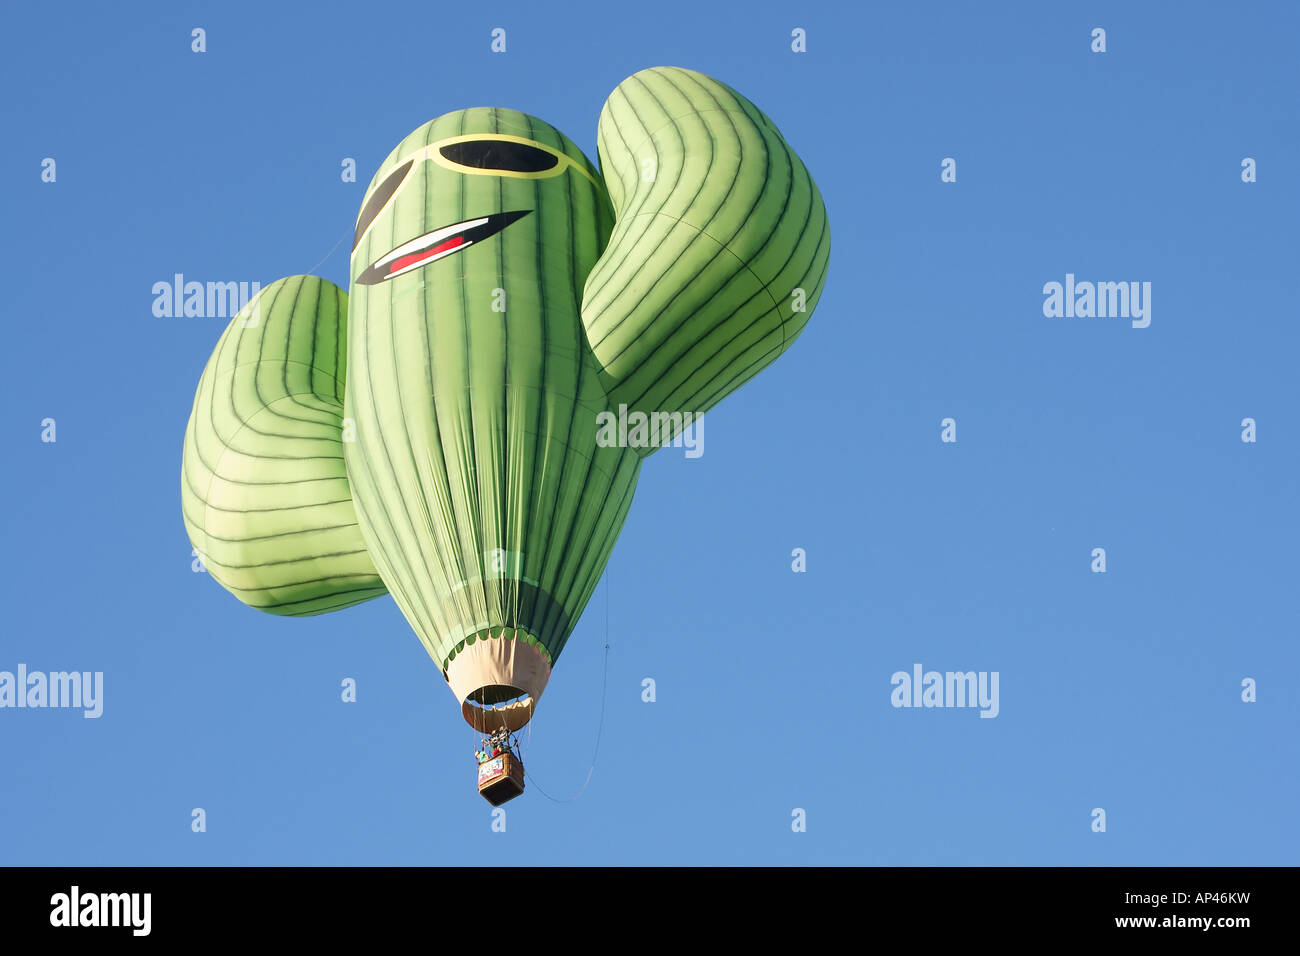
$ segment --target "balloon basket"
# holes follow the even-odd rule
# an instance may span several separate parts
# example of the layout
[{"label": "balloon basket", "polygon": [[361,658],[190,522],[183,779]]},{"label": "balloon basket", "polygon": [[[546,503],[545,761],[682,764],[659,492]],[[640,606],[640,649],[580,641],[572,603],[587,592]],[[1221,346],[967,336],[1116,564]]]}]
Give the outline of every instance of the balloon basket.
[{"label": "balloon basket", "polygon": [[478,791],[493,807],[498,806],[522,794],[524,790],[524,769],[521,761],[511,753],[507,752],[491,758],[478,765]]}]

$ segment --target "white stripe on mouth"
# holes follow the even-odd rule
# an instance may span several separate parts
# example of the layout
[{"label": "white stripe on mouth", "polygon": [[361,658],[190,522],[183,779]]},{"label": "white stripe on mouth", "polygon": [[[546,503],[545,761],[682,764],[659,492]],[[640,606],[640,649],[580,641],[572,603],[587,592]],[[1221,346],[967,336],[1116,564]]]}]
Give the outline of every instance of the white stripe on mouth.
[{"label": "white stripe on mouth", "polygon": [[[383,270],[392,262],[401,257],[419,252],[457,234],[488,223],[488,218],[484,217],[443,227],[404,243],[374,263],[373,268]],[[463,248],[471,243],[467,242],[436,256],[407,267],[408,269],[434,261],[442,256]],[[408,271],[404,269],[385,278]]]},{"label": "white stripe on mouth", "polygon": [[385,280],[390,279],[426,265],[463,250],[474,243],[471,241],[465,241],[455,246],[433,255],[421,259],[382,277]]}]

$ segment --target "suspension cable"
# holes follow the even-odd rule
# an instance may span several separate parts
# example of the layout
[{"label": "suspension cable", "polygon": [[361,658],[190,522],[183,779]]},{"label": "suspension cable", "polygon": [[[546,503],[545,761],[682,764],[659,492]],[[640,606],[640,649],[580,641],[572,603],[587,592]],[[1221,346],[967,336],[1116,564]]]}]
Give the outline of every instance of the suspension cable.
[{"label": "suspension cable", "polygon": [[[600,715],[592,762],[583,784],[573,796],[562,799],[552,797],[537,783],[535,775],[529,772],[525,766],[525,780],[531,782],[542,796],[556,803],[572,802],[577,800],[587,788],[594,773],[600,748],[606,711],[609,651],[610,578],[607,566],[605,574],[605,594],[606,600],[604,658]],[[529,726],[529,741],[531,744],[531,720]]]}]

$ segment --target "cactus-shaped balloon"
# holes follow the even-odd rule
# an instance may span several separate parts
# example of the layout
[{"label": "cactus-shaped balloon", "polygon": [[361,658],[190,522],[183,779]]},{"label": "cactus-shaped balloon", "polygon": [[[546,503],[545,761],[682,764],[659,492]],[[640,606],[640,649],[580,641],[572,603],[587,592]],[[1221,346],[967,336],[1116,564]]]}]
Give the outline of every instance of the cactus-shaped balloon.
[{"label": "cactus-shaped balloon", "polygon": [[709,77],[679,68],[654,68],[630,76],[610,96],[599,120],[599,171],[565,135],[539,119],[511,110],[480,108],[445,114],[409,134],[383,162],[366,192],[354,232],[350,297],[324,280],[298,276],[271,284],[228,327],[203,375],[186,435],[182,488],[186,526],[214,577],[244,602],[277,613],[312,614],[390,593],[448,682],[468,722],[482,730],[517,729],[530,719],[554,665],[600,578],[631,504],[642,458],[680,432],[684,414],[701,414],[777,358],[801,332],[822,290],[829,258],[829,229],[822,200],[806,169],[767,117],[738,93]]}]

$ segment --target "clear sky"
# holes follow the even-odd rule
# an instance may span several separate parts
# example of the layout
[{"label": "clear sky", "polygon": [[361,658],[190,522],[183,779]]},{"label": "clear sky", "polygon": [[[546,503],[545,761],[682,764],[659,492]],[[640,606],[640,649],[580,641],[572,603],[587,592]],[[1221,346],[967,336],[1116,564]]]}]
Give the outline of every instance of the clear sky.
[{"label": "clear sky", "polygon": [[[0,709],[0,864],[1294,864],[1300,861],[1297,371],[1298,9],[1294,3],[748,4],[535,2],[499,4],[315,3],[294,15],[267,3],[35,4],[2,13],[1,248],[10,269],[0,370],[4,565],[0,580],[0,670],[104,672],[103,711]],[[593,158],[601,102],[624,76],[653,65],[689,66],[739,89],[776,122],[821,187],[834,236],[827,288],[804,336],[774,365],[707,415],[702,458],[664,449],[648,461],[608,571],[555,670],[526,744],[530,791],[509,805],[503,834],[474,788],[474,743],[442,678],[390,598],[308,620],[259,615],[193,570],[178,497],[182,438],[198,378],[226,319],[154,317],[152,285],[173,279],[260,281],[311,271],[347,286],[347,241],[372,171],[406,133],[438,114],[470,106],[510,106],[552,122]],[[892,707],[892,674],[923,670],[998,672],[999,710]],[[1150,282],[1150,321],[1044,316],[1045,283]],[[579,800],[559,804],[587,779],[599,722],[607,637],[608,687],[598,765]],[[492,28],[506,29],[507,52],[490,52]],[[344,157],[357,160],[357,183],[340,181]],[[192,28],[206,29],[206,53],[191,52]],[[357,680],[357,703],[340,701],[345,677]],[[806,29],[807,52],[791,52],[792,29]],[[206,811],[207,832],[191,832],[192,809]],[[1106,29],[1106,52],[1091,52],[1093,28]]]}]

